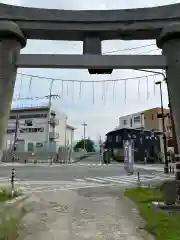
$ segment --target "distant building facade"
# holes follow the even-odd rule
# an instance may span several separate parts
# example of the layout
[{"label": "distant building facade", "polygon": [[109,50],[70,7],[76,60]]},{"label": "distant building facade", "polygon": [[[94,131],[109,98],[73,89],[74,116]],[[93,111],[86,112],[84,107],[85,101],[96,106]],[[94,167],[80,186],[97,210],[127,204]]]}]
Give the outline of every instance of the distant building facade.
[{"label": "distant building facade", "polygon": [[153,137],[152,138],[151,131],[145,130],[145,131],[138,129],[124,128],[120,128],[122,129],[117,129],[107,133],[106,136],[107,138],[105,144],[106,149],[110,150],[112,153],[114,159],[118,161],[124,161],[124,142],[128,140],[133,140],[134,158],[135,161],[138,162],[140,161],[143,162],[145,161],[145,157],[147,158],[147,162],[157,162],[161,160],[159,155],[160,149],[160,139],[158,133],[155,132]]},{"label": "distant building facade", "polygon": [[[144,111],[135,113],[129,115],[123,116],[119,118],[119,126],[116,128],[120,129],[122,128],[139,129],[152,130],[163,133],[162,119],[158,118],[158,114],[161,114],[161,108],[157,107],[157,108],[148,109]],[[165,132],[167,139],[167,144],[169,148],[173,148],[172,139],[172,125],[170,115],[170,110],[168,109],[163,109],[166,116],[164,120],[165,122]],[[162,134],[160,138],[161,152],[164,153],[164,147]]]},{"label": "distant building facade", "polygon": [[15,133],[17,133],[17,151],[37,152],[46,151],[54,152],[63,147],[67,146],[68,144],[70,148],[74,139],[74,132],[75,128],[67,124],[67,116],[63,113],[48,107],[49,106],[43,106],[41,107],[21,108],[13,109],[11,110],[7,128],[7,132],[5,140],[5,149],[11,148],[14,142],[15,137]]}]

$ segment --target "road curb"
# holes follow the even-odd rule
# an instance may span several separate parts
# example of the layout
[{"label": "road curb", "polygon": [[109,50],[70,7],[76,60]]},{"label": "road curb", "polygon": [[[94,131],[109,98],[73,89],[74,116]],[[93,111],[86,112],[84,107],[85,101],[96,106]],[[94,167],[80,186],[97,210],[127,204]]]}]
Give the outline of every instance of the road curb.
[{"label": "road curb", "polygon": [[22,201],[23,201],[29,197],[26,195],[21,195],[23,196],[19,196],[13,199],[6,201],[5,204],[6,206],[10,206],[11,205],[12,206],[17,204],[21,202]]}]

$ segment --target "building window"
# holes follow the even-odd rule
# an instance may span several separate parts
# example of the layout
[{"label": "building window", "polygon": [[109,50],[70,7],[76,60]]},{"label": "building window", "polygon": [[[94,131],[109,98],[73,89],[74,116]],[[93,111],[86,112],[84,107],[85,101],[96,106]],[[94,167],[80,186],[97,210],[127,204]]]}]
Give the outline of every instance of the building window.
[{"label": "building window", "polygon": [[28,152],[33,152],[34,150],[34,143],[28,142],[27,148]]},{"label": "building window", "polygon": [[132,128],[132,117],[130,120],[130,125]]},{"label": "building window", "polygon": [[123,123],[124,126],[127,125],[127,120],[125,119],[124,118]]},{"label": "building window", "polygon": [[136,116],[135,118],[134,116],[134,123],[140,123],[141,121],[141,120],[140,116]]},{"label": "building window", "polygon": [[36,145],[37,148],[39,148],[43,147],[43,143],[39,142],[37,142]]},{"label": "building window", "polygon": [[31,133],[44,132],[44,128],[21,128],[20,131],[20,133]]},{"label": "building window", "polygon": [[15,133],[16,130],[14,129],[7,129],[7,134],[10,134]]},{"label": "building window", "polygon": [[[24,115],[20,114],[19,118],[21,119],[25,119],[38,118],[47,118],[48,115],[46,114],[22,114]],[[15,119],[18,117],[16,115],[12,115],[11,114],[10,119]]]},{"label": "building window", "polygon": [[116,136],[116,142],[121,142],[121,136],[117,135]]},{"label": "building window", "polygon": [[109,142],[112,142],[112,136],[109,136],[108,139]]},{"label": "building window", "polygon": [[24,125],[27,126],[32,126],[33,125],[32,120],[25,120],[25,121]]},{"label": "building window", "polygon": [[152,113],[152,120],[154,120],[154,115]]}]

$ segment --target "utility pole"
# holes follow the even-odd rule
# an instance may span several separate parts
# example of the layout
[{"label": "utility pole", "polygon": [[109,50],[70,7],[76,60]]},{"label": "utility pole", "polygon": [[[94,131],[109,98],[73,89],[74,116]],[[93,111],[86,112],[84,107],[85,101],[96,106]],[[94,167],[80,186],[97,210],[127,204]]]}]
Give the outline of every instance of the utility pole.
[{"label": "utility pole", "polygon": [[12,153],[13,157],[12,155],[12,161],[14,161],[15,157],[16,147],[17,139],[18,139],[19,125],[19,121],[20,117],[18,113],[16,116],[15,130],[14,137],[14,139],[12,149]]},{"label": "utility pole", "polygon": [[84,122],[82,125],[83,125],[83,130],[84,134],[83,135],[84,143],[84,147],[83,147],[85,151],[86,149],[86,141],[85,143],[86,137],[86,131],[87,123]]},{"label": "utility pole", "polygon": [[19,126],[19,114],[17,114],[16,117],[15,130],[14,138],[13,145],[13,149],[14,149],[17,141]]},{"label": "utility pole", "polygon": [[[60,98],[60,95],[56,94],[52,94],[52,89],[53,81],[52,81],[50,89],[50,94],[44,97],[47,99],[49,99],[49,103],[48,104],[49,110],[47,124],[47,138],[46,136],[47,140],[47,148],[48,146],[47,150],[49,150],[49,130],[50,118],[50,114],[52,103],[52,99],[56,99]],[[53,131],[55,127],[53,124]]]},{"label": "utility pole", "polygon": [[64,138],[65,144],[65,162],[67,162],[69,158],[69,156],[67,155],[69,155],[68,151],[67,140],[67,115],[65,118],[65,140]]},{"label": "utility pole", "polygon": [[161,106],[161,117],[162,121],[163,137],[164,153],[165,160],[164,169],[164,173],[168,174],[169,170],[168,163],[167,148],[166,130],[165,127],[165,120],[164,109],[163,104],[162,89],[162,85],[161,81],[157,81],[159,82],[155,82],[157,83],[155,84],[160,86],[160,90]]}]

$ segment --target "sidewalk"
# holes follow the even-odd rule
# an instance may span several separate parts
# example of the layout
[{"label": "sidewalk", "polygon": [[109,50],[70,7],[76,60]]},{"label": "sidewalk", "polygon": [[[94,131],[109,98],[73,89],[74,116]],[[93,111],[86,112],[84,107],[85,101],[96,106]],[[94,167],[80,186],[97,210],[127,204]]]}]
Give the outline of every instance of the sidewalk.
[{"label": "sidewalk", "polygon": [[38,239],[39,240],[57,240],[61,239],[66,240],[113,240],[132,240],[153,239],[148,233],[143,230],[145,223],[139,216],[134,204],[130,200],[123,196],[123,188],[121,192],[119,187],[108,187],[104,188],[83,189],[76,191],[64,191],[55,192],[50,195],[46,193],[34,196],[35,200],[33,206],[33,210],[31,213],[27,214],[23,221],[24,229],[20,234],[19,239],[30,240]]}]

